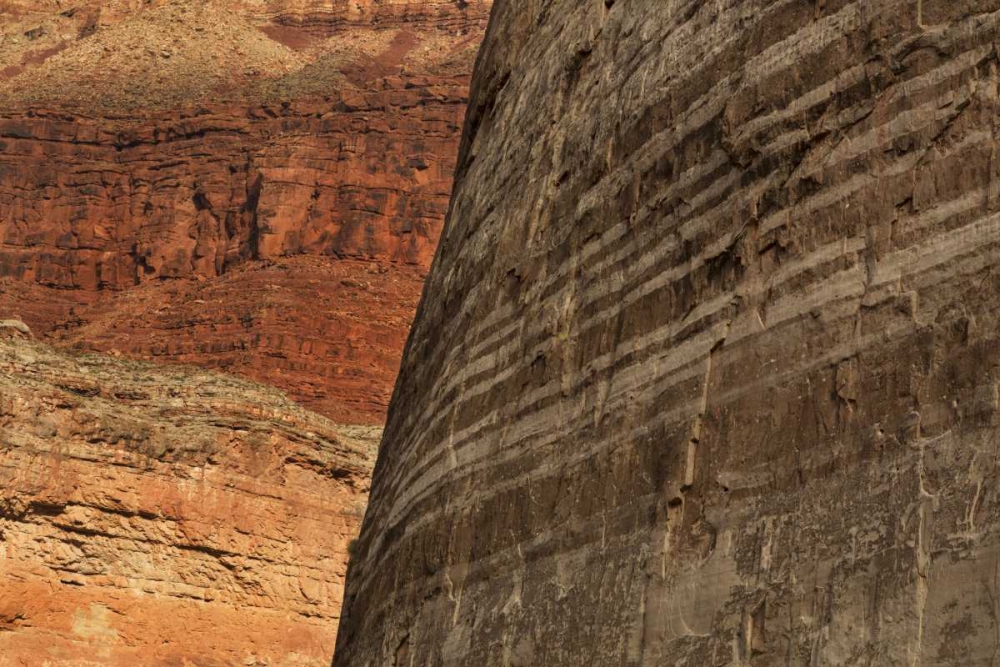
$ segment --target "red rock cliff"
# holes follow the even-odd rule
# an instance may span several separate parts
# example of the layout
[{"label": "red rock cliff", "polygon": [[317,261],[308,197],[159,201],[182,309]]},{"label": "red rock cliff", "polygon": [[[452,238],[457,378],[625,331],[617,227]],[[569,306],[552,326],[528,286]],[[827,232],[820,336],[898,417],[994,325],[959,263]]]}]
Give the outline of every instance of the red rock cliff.
[{"label": "red rock cliff", "polygon": [[[219,2],[83,2],[69,10],[37,3],[7,2],[0,54],[0,315],[21,317],[37,331],[56,340],[143,357],[204,363],[283,386],[300,400],[343,421],[379,422],[384,412],[406,330],[435,247],[448,200],[471,66],[488,14],[489,2]],[[348,331],[331,324],[345,308],[359,314]],[[348,302],[326,303],[331,283]]]},{"label": "red rock cliff", "polygon": [[[328,664],[333,648],[350,542],[364,507],[377,427],[387,404],[400,354],[446,209],[472,62],[484,28],[490,2],[138,0],[0,0],[0,319],[19,316],[55,347],[5,335],[17,329],[0,324],[0,667],[185,666],[299,667]],[[227,369],[276,386],[325,417],[301,409],[275,390],[190,368],[164,369],[131,361],[76,357],[59,346]]]}]

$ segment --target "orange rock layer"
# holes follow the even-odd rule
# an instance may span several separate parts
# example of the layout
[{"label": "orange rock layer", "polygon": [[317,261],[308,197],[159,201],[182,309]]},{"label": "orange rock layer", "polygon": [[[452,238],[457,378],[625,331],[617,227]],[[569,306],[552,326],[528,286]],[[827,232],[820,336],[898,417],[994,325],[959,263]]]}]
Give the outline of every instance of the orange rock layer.
[{"label": "orange rock layer", "polygon": [[349,545],[363,513],[378,429],[338,426],[295,405],[274,390],[193,369],[164,369],[133,362],[67,355],[26,339],[4,337],[13,330],[0,326],[0,667],[124,665],[220,667],[224,665],[288,666],[327,665],[333,648]]}]

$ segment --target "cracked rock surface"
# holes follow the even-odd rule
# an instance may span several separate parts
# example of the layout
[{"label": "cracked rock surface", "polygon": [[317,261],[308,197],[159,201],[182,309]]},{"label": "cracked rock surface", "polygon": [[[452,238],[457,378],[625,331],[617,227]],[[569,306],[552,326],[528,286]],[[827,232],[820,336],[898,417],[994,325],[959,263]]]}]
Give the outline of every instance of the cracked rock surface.
[{"label": "cracked rock surface", "polygon": [[350,540],[355,536],[364,509],[378,428],[341,426],[297,406],[278,391],[190,367],[164,368],[104,357],[68,355],[36,341],[15,322],[0,322],[0,667],[228,666],[237,665],[303,666],[328,664],[333,648]]},{"label": "cracked rock surface", "polygon": [[990,0],[743,0],[654,2],[553,0],[497,1],[477,68],[449,218],[402,365],[374,478],[370,504],[350,574],[336,657],[337,667],[376,665],[744,665],[987,666],[1000,654],[1000,471],[997,467],[1000,219],[998,145],[1000,3]]}]

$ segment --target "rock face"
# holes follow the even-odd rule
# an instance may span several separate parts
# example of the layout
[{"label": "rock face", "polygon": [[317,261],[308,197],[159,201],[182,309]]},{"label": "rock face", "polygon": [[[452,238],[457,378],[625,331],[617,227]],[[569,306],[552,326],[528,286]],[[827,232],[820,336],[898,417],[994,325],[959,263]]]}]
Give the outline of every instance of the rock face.
[{"label": "rock face", "polygon": [[[352,389],[337,380],[368,373],[377,386],[356,419],[381,422],[404,333],[439,235],[448,200],[472,64],[490,10],[488,0],[465,2],[316,2],[233,0],[84,1],[67,10],[58,3],[18,2],[0,4],[0,317],[20,317],[42,335],[90,345],[96,340],[134,356],[202,362],[273,382],[275,361],[293,350],[304,358],[280,385],[317,408],[316,393],[338,398]],[[353,282],[363,282],[372,265],[401,273],[402,288],[390,298],[404,313],[387,356],[378,324],[348,344],[311,327],[286,330],[280,340],[266,334],[249,346],[240,338],[215,337],[195,356],[163,353],[180,345],[151,319],[137,322],[135,312],[118,311],[136,325],[94,331],[97,321],[116,322],[108,313],[122,292],[168,281],[192,283],[177,289],[193,292],[234,271],[270,265],[295,274],[299,255],[354,262],[330,271],[361,268]],[[223,330],[245,305],[269,300],[264,276],[246,276],[248,288],[233,293],[238,302],[204,315]],[[182,341],[199,324],[179,317],[167,325]],[[290,320],[313,320],[312,299],[300,299]],[[337,371],[323,373],[330,359],[307,350],[337,350]],[[89,324],[90,339],[66,331]],[[379,302],[369,301],[365,307],[379,313]]]},{"label": "rock face", "polygon": [[449,221],[404,358],[386,429],[338,637],[337,665],[991,665],[999,649],[1000,504],[997,467],[1000,217],[996,128],[1000,2],[935,0],[591,2],[498,0],[477,70]]},{"label": "rock face", "polygon": [[244,369],[249,366],[259,381],[288,389],[299,403],[340,423],[363,424],[377,422],[388,403],[406,336],[425,276],[422,267],[299,256],[265,264],[251,263],[208,281],[179,280],[151,283],[96,302],[62,329],[49,333],[53,341],[93,350],[109,350],[156,360],[197,364],[222,369]]},{"label": "rock face", "polygon": [[340,426],[297,406],[275,390],[192,369],[165,369],[102,357],[72,357],[30,339],[20,323],[0,322],[0,667],[126,665],[213,667],[227,665],[301,666],[327,664],[332,653],[349,541],[355,534],[363,511],[378,429]]},{"label": "rock face", "polygon": [[[228,666],[281,667],[327,664],[332,655],[348,552],[364,508],[376,429],[335,424],[381,424],[404,341],[446,213],[472,64],[490,10],[490,0],[77,0],[0,0],[0,667]],[[302,410],[276,391],[190,369],[167,371],[123,361],[66,356],[30,339],[31,331],[55,345],[232,371],[285,389],[297,401],[335,421]]]},{"label": "rock face", "polygon": [[252,375],[261,382],[285,388],[296,401],[341,423],[376,424],[387,405],[403,344],[423,283],[423,268],[361,261],[331,261],[324,257],[297,256],[266,263],[250,262],[211,280],[176,280],[152,282],[123,292],[88,294],[96,299],[79,304],[82,292],[71,290],[38,290],[18,281],[0,282],[4,298],[15,305],[12,312],[62,313],[59,326],[48,331],[48,339],[62,346],[112,352],[159,361],[189,363]]}]

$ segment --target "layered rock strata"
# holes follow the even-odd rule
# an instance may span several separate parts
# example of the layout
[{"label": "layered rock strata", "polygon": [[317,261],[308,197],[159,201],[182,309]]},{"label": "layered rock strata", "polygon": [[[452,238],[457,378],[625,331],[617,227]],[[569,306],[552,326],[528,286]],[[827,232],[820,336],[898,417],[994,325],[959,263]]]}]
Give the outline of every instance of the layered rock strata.
[{"label": "layered rock strata", "polygon": [[87,308],[74,310],[62,328],[50,332],[49,338],[59,345],[168,362],[190,363],[222,370],[234,369],[254,376],[260,382],[288,389],[299,404],[342,423],[359,424],[376,423],[388,404],[406,334],[422,288],[424,273],[420,267],[353,261],[330,261],[323,257],[294,256],[271,263],[251,263],[208,281],[185,280],[155,282],[101,299]]},{"label": "layered rock strata", "polygon": [[999,649],[998,575],[1000,543],[997,461],[1000,227],[997,148],[999,3],[901,0],[600,2],[498,0],[477,70],[450,216],[407,349],[389,416],[357,555],[350,566],[336,665],[991,665]]},{"label": "layered rock strata", "polygon": [[[167,360],[161,351],[175,342],[145,335],[155,322],[138,322],[134,331],[93,329],[124,292],[166,282],[187,282],[187,292],[239,270],[277,264],[294,273],[298,256],[352,261],[329,271],[336,273],[362,267],[354,282],[364,282],[368,263],[399,273],[406,286],[391,299],[410,314],[436,245],[448,200],[472,64],[488,14],[490,2],[261,2],[245,1],[106,2],[1,4],[0,71],[0,316],[22,318],[43,337],[85,324],[110,349]],[[318,336],[315,328],[289,329],[280,344],[264,339],[236,361],[207,351],[194,360],[273,382],[272,361],[290,347],[309,348]],[[386,358],[377,325],[368,335],[367,361],[347,368],[347,375],[365,374],[373,358],[377,401],[356,418],[374,423],[382,420],[409,314],[393,336],[396,349]],[[317,390],[334,403],[352,388],[317,370],[327,360],[315,355],[280,384],[298,399],[315,403]],[[232,308],[268,300],[263,277],[255,276]],[[315,348],[336,348],[346,358],[353,350],[342,339],[327,336]],[[309,321],[314,299],[302,298],[291,320]],[[183,338],[195,335],[185,320],[169,324]],[[236,338],[212,342],[225,351],[242,344]],[[225,312],[212,325],[225,330],[231,313]],[[378,316],[380,304],[372,300],[366,306]]]},{"label": "layered rock strata", "polygon": [[349,545],[363,513],[378,429],[340,426],[297,406],[275,390],[194,369],[166,369],[99,356],[70,356],[27,338],[22,324],[0,322],[0,666],[90,667],[96,665],[299,666],[328,664],[333,648]]}]

